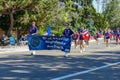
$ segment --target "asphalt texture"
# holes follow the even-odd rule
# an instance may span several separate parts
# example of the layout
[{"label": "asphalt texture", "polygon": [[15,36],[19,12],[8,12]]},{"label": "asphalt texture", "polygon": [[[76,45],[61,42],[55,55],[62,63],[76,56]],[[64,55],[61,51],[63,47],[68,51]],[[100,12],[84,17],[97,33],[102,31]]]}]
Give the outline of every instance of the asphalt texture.
[{"label": "asphalt texture", "polygon": [[[63,56],[64,52],[58,51],[57,50],[39,51],[36,52],[36,55],[30,55],[30,52],[28,51],[22,52],[0,53],[0,80],[52,80],[52,79],[67,75],[92,69],[106,65],[112,64],[118,62],[120,62],[120,45],[116,46],[114,41],[111,42],[110,48],[106,47],[103,41],[102,40],[100,45],[95,44],[97,43],[96,42],[92,42],[89,47],[86,47],[86,52],[81,53],[79,52],[79,48],[75,49],[72,46],[71,54],[70,52],[68,57],[65,57]],[[99,70],[93,71],[83,74],[63,79],[64,80],[120,80],[120,64],[118,64],[116,65],[110,66]]]}]

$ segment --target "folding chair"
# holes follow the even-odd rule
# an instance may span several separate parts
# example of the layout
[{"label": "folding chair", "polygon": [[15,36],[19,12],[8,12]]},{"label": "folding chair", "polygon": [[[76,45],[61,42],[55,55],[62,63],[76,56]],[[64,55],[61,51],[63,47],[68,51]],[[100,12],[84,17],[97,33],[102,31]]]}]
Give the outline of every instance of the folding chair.
[{"label": "folding chair", "polygon": [[14,37],[10,36],[12,37],[9,37],[10,46],[11,45],[15,45],[16,43]]}]

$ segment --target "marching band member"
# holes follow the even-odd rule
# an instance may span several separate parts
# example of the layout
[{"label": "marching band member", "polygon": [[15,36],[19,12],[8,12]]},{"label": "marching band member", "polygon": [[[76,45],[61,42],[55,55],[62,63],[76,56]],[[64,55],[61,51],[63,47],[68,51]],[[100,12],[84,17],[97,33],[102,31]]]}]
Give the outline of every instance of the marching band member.
[{"label": "marching band member", "polygon": [[38,33],[38,29],[36,25],[35,26],[35,22],[32,22],[32,26],[30,27],[29,34],[32,35],[36,35]]},{"label": "marching band member", "polygon": [[[32,22],[32,26],[31,26],[29,31],[29,35],[34,35],[38,34],[38,29],[36,25],[35,26],[35,22]],[[36,54],[35,51],[32,51],[31,54],[32,55]]]}]

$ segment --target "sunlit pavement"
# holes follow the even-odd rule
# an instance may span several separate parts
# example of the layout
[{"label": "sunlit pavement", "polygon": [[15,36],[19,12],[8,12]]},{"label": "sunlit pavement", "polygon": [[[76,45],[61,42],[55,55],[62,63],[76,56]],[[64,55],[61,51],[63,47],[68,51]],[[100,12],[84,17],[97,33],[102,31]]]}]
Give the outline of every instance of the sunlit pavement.
[{"label": "sunlit pavement", "polygon": [[[102,42],[100,46],[99,46],[95,43],[97,42],[91,43],[90,42],[91,47],[86,47],[86,52],[82,53],[79,53],[79,47],[76,51],[73,47],[71,52],[67,58],[63,57],[64,52],[54,50],[48,51],[37,51],[36,54],[37,55],[31,56],[29,51],[22,52],[0,53],[0,80],[49,80],[63,76],[75,73],[80,72],[87,70],[96,68],[102,66],[115,63],[118,62],[120,62],[120,46],[116,46],[113,41],[111,45],[114,47],[106,48],[105,46]],[[116,64],[118,65],[111,66],[98,70],[75,76],[63,79],[64,80],[119,80],[120,78],[120,64]]]}]

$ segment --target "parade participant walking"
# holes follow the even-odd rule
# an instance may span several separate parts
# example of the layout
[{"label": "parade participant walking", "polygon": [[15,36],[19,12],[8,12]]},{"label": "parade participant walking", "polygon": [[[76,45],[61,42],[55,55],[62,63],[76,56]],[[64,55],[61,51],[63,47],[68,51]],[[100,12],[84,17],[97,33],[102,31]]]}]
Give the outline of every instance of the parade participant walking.
[{"label": "parade participant walking", "polygon": [[38,34],[38,29],[36,25],[35,26],[35,22],[32,22],[32,25],[29,30],[29,35],[34,35]]},{"label": "parade participant walking", "polygon": [[80,48],[80,52],[81,54],[84,50],[85,52],[84,43],[84,33],[87,31],[83,28],[85,27],[81,27],[81,29],[79,33],[79,38]]},{"label": "parade participant walking", "polygon": [[[38,34],[38,29],[36,25],[35,26],[35,22],[32,22],[32,25],[29,30],[29,35],[33,35],[31,36],[36,35]],[[31,55],[34,55],[35,53],[35,51],[33,51],[32,50]]]},{"label": "parade participant walking", "polygon": [[[71,37],[74,33],[70,28],[68,23],[67,22],[66,27],[63,32],[63,35],[66,37]],[[65,53],[64,57],[68,57],[68,52],[65,52]]]},{"label": "parade participant walking", "polygon": [[86,30],[86,28],[83,34],[83,38],[88,48],[89,44],[89,41],[91,36],[90,35],[89,30]]},{"label": "parade participant walking", "polygon": [[98,46],[100,44],[99,41],[100,36],[101,38],[101,34],[98,30],[94,36],[95,41],[96,40]]},{"label": "parade participant walking", "polygon": [[76,49],[78,44],[79,34],[77,30],[76,30],[75,34],[73,35],[73,39],[75,47]]},{"label": "parade participant walking", "polygon": [[110,29],[107,29],[105,33],[104,33],[106,45],[106,47],[111,47],[109,46],[110,44]]},{"label": "parade participant walking", "polygon": [[117,27],[116,34],[116,45],[120,44],[119,43],[120,37],[120,29],[118,28]]}]

